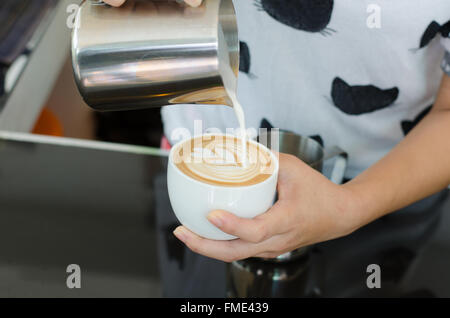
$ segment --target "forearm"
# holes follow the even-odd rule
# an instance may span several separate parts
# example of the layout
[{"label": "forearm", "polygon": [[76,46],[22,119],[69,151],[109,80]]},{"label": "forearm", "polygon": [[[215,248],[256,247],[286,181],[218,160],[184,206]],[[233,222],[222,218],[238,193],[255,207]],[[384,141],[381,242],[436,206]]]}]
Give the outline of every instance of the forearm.
[{"label": "forearm", "polygon": [[381,216],[397,210],[437,192],[450,184],[450,78],[445,76],[435,104],[432,110],[388,155],[343,187],[352,193],[354,209],[351,213],[360,220],[360,225],[366,224]]}]

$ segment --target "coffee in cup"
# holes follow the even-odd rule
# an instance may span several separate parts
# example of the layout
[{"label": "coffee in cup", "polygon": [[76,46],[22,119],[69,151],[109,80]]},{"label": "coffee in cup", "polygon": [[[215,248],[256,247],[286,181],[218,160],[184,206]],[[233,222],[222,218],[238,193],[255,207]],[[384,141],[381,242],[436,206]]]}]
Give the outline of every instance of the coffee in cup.
[{"label": "coffee in cup", "polygon": [[234,187],[247,186],[253,185],[262,182],[270,177],[274,170],[274,165],[271,153],[259,144],[247,141],[246,150],[243,149],[241,140],[233,136],[213,135],[208,136],[203,136],[188,140],[181,144],[174,153],[174,161],[177,167],[181,172],[198,181],[213,185]]},{"label": "coffee in cup", "polygon": [[207,215],[214,210],[225,210],[243,218],[253,218],[267,211],[273,204],[275,196],[278,176],[278,159],[269,149],[253,140],[248,140],[245,145],[246,151],[244,151],[241,139],[231,135],[204,135],[180,142],[172,148],[169,156],[168,177],[168,191],[173,210],[181,223],[196,234],[209,239],[222,240],[234,239],[235,237],[223,232],[210,223],[207,219]]}]

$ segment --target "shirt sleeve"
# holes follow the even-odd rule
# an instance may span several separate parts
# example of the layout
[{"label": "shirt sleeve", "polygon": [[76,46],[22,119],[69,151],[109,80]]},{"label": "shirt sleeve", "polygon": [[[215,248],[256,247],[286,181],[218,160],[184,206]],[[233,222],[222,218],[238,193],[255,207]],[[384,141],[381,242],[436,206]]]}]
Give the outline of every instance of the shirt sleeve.
[{"label": "shirt sleeve", "polygon": [[444,58],[441,65],[443,72],[450,76],[450,38],[443,38],[442,41],[442,43],[446,51]]}]

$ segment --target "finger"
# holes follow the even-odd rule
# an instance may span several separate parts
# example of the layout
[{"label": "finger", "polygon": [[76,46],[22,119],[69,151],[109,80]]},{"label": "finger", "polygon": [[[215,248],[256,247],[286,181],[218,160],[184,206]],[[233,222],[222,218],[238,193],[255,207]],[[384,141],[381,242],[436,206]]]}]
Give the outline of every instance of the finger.
[{"label": "finger", "polygon": [[[112,6],[117,7],[121,6],[127,0],[104,0],[104,2]],[[201,5],[202,4],[202,0],[184,0],[185,3],[192,7],[197,7]]]},{"label": "finger", "polygon": [[294,248],[292,247],[287,249],[285,248],[281,250],[275,251],[269,251],[257,254],[255,257],[271,259],[274,259],[280,256],[290,252],[298,248],[302,247],[303,246],[299,246]]},{"label": "finger", "polygon": [[117,7],[121,6],[126,0],[104,0],[104,2],[112,6]]},{"label": "finger", "polygon": [[264,252],[266,253],[262,253],[255,255],[255,257],[260,258],[270,259],[274,259],[278,257],[280,254],[273,252]]},{"label": "finger", "polygon": [[193,7],[197,7],[201,5],[202,1],[203,0],[184,0],[185,3]]},{"label": "finger", "polygon": [[285,202],[279,201],[265,213],[252,219],[242,218],[225,211],[219,210],[211,212],[208,216],[208,220],[214,225],[223,231],[239,238],[247,242],[258,243],[262,242],[275,235],[284,233],[290,229],[290,224],[289,222],[291,213],[290,210],[292,208],[283,203]]},{"label": "finger", "polygon": [[194,252],[208,257],[228,262],[247,258],[265,252],[266,247],[272,243],[270,242],[262,244],[252,244],[238,239],[230,241],[219,241],[206,239],[199,236],[182,226],[180,226],[174,231],[174,235],[186,245],[190,249]]}]

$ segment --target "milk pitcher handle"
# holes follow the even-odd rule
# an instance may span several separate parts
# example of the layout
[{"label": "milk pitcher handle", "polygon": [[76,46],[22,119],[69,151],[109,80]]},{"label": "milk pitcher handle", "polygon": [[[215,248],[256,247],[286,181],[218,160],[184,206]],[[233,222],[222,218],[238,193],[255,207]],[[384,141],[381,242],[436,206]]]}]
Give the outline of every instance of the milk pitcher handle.
[{"label": "milk pitcher handle", "polygon": [[329,178],[333,183],[338,184],[342,184],[344,180],[345,171],[346,171],[348,163],[348,154],[338,146],[331,146],[333,147],[326,148],[325,151],[324,157],[322,161],[324,162],[327,160],[337,157],[334,164],[331,174]]}]

